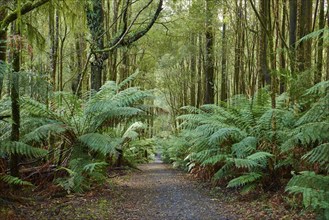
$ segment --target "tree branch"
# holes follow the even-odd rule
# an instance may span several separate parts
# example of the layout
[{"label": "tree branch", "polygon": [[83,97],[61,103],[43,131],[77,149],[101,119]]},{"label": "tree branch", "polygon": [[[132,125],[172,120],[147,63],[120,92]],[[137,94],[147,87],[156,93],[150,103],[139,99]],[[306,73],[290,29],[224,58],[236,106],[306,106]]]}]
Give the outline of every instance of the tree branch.
[{"label": "tree branch", "polygon": [[22,6],[20,10],[16,9],[16,10],[9,14],[1,21],[0,22],[0,32],[5,32],[7,29],[10,23],[16,20],[17,19],[19,14],[22,15],[24,15],[33,10],[41,6],[50,1],[51,0],[40,0],[36,2],[33,2],[29,1]]},{"label": "tree branch", "polygon": [[[127,46],[138,40],[146,34],[152,27],[154,25],[162,10],[163,0],[159,0],[159,3],[156,11],[153,17],[148,25],[142,30],[129,37],[127,37],[127,39],[122,38],[119,42],[114,41],[110,43],[110,45],[106,48],[102,50],[96,51],[94,52],[101,53],[107,53],[112,51],[120,47]],[[125,37],[127,36],[122,36]]]}]

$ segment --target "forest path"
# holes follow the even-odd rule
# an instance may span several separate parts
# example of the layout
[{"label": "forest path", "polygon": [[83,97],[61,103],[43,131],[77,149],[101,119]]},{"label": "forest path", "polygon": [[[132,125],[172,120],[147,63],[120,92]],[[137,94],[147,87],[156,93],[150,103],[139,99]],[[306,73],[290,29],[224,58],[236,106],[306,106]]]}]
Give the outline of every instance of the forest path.
[{"label": "forest path", "polygon": [[164,164],[158,159],[153,163],[145,164],[138,167],[143,171],[132,174],[129,179],[124,182],[122,187],[126,187],[122,192],[122,201],[117,204],[118,207],[115,210],[114,219],[128,219],[133,220],[138,219],[153,220],[178,220],[176,219],[185,220],[212,220],[235,219],[235,218],[224,216],[222,213],[220,202],[206,194],[204,189],[197,185],[195,181],[188,180],[185,173],[173,169],[168,165]]}]

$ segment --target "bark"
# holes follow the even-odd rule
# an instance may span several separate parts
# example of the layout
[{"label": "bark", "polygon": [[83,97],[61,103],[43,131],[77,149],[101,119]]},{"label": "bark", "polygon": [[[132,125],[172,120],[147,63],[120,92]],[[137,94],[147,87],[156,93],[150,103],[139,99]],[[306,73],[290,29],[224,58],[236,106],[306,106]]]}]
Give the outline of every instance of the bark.
[{"label": "bark", "polygon": [[[11,141],[15,142],[19,141],[20,135],[20,116],[19,95],[19,82],[20,60],[20,46],[17,47],[19,48],[14,48],[13,53],[13,70],[11,76],[11,90],[10,88],[11,96],[11,104],[12,120]],[[19,155],[17,154],[12,154],[10,160],[10,173],[12,176],[19,177],[19,165],[18,167],[19,159]],[[19,31],[15,32],[13,33],[18,36],[20,35]],[[12,29],[16,29],[15,25]]]},{"label": "bark", "polygon": [[198,39],[198,64],[197,70],[198,74],[197,85],[197,98],[196,103],[198,108],[199,107],[203,104],[203,100],[202,99],[203,97],[202,90],[203,92],[202,85],[204,85],[203,81],[203,71],[202,73],[203,67],[203,52],[202,48],[203,48],[202,36],[203,35],[199,34]]},{"label": "bark", "polygon": [[50,4],[49,7],[49,32],[51,43],[50,60],[51,70],[50,68],[51,79],[51,83],[53,87],[53,91],[57,90],[56,86],[56,82],[57,62],[58,55],[59,35],[59,23],[58,12],[56,8],[55,10],[52,4]]},{"label": "bark", "polygon": [[[191,101],[190,105],[192,106],[196,106],[196,77],[197,72],[196,59],[196,52],[194,48],[193,48],[192,52],[190,56],[190,70],[191,82],[190,93]],[[191,45],[197,45],[196,42],[196,37],[195,33],[192,33],[191,36]]]},{"label": "bark", "polygon": [[[0,64],[3,63],[3,64],[6,63],[6,51],[7,47],[6,43],[7,37],[6,32],[1,32],[0,30]],[[0,100],[2,96],[3,84],[4,74],[3,76],[0,72]],[[5,8],[1,8],[3,9],[0,9],[0,21],[4,19],[6,16],[7,12]]]},{"label": "bark", "polygon": [[289,0],[289,24],[290,22],[289,29],[289,37],[290,55],[290,69],[292,74],[294,75],[296,66],[296,42],[297,18],[297,0]]},{"label": "bark", "polygon": [[[322,78],[323,60],[323,42],[324,44],[323,38],[323,34],[324,33],[320,34],[318,39],[317,61],[317,66],[314,79],[315,79],[315,84],[320,83]],[[324,4],[324,0],[320,0],[319,17],[319,29],[323,29],[325,27],[325,23]]]},{"label": "bark", "polygon": [[81,97],[81,86],[78,87],[79,83],[82,78],[83,66],[83,53],[84,49],[83,42],[83,34],[77,34],[76,37],[75,48],[75,52],[77,60],[77,75],[74,80],[73,80],[71,85],[72,91],[75,94],[79,97]]},{"label": "bark", "polygon": [[[286,35],[286,25],[285,27],[286,19],[286,15],[287,5],[286,0],[284,0],[283,3],[281,27],[281,33],[282,37],[281,42],[281,48],[284,48]],[[283,50],[280,54],[280,59],[281,71],[285,71],[286,69],[286,60],[285,53]],[[279,90],[281,95],[285,90],[286,84],[286,78],[281,73],[280,80],[280,88]]]},{"label": "bark", "polygon": [[[312,28],[312,0],[301,0],[300,10],[298,16],[299,25],[298,28],[299,39],[300,39],[310,33]],[[312,41],[310,40],[306,40],[308,41],[302,41],[299,45],[297,49],[297,56],[298,68],[299,72],[303,72],[311,67],[311,47]]]},{"label": "bark", "polygon": [[[104,15],[102,5],[102,1],[97,0],[93,0],[91,3],[92,7],[87,9],[87,21],[92,37],[93,44],[94,50],[100,50],[104,49],[104,41],[103,37],[104,31]],[[91,89],[97,91],[100,89],[102,82],[102,75],[103,65],[104,59],[102,58],[102,54],[98,54],[94,53],[94,59],[91,63]]]},{"label": "bark", "polygon": [[206,31],[205,35],[206,39],[205,64],[205,94],[204,103],[207,104],[213,104],[214,102],[214,48],[215,39],[214,35],[213,24],[214,11],[213,13],[214,7],[214,1],[212,0],[206,0]]},{"label": "bark", "polygon": [[240,82],[241,62],[242,55],[241,40],[241,36],[243,31],[242,28],[242,11],[241,0],[238,2],[240,3],[236,5],[237,9],[236,16],[236,27],[235,49],[234,68],[234,94],[239,94],[240,92]]},{"label": "bark", "polygon": [[269,1],[260,1],[260,13],[259,11],[261,21],[263,22],[263,25],[260,25],[260,51],[259,56],[260,67],[261,87],[270,84],[270,76],[267,59],[268,54],[267,53],[268,37],[266,32],[267,32],[268,25],[269,7]]},{"label": "bark", "polygon": [[[221,93],[220,100],[222,101],[226,101],[228,97],[228,86],[227,65],[227,51],[226,46],[227,48],[226,41],[226,24],[227,23],[223,22],[222,37],[222,61],[221,59],[222,68],[221,87]],[[225,22],[225,11],[223,14],[223,19]]]},{"label": "bark", "polygon": [[[327,46],[327,57],[326,61],[327,65],[326,72],[326,80],[329,80],[329,46]],[[329,28],[329,1],[327,1],[327,28]]]}]

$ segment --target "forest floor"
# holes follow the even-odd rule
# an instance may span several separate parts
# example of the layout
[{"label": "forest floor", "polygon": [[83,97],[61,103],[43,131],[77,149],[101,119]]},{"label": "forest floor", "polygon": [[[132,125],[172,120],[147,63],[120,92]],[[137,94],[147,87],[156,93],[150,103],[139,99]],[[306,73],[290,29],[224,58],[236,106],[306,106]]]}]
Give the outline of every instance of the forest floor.
[{"label": "forest floor", "polygon": [[174,169],[169,165],[164,164],[159,161],[152,163],[139,166],[140,171],[124,173],[120,172],[115,177],[109,178],[107,182],[102,187],[98,187],[84,194],[73,194],[58,198],[54,198],[47,200],[37,200],[12,203],[0,204],[0,219],[66,219],[103,219],[126,220],[182,220],[180,219],[199,220],[250,219],[316,219],[311,213],[302,213],[296,209],[288,208],[283,205],[283,197],[279,196],[279,193],[273,194],[261,194],[242,196],[237,192],[219,188],[214,188],[203,182],[197,181],[189,175],[180,171]]}]

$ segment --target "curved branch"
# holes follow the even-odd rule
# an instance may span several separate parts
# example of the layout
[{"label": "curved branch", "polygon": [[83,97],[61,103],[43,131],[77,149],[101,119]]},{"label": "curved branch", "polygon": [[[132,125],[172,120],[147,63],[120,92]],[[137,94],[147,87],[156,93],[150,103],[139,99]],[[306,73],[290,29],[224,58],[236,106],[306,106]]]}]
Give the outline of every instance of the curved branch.
[{"label": "curved branch", "polygon": [[51,0],[40,0],[36,2],[33,2],[29,1],[22,6],[20,10],[16,9],[16,10],[9,14],[1,21],[0,22],[0,32],[5,32],[11,22],[15,21],[18,17],[19,14],[22,15],[26,14],[31,11],[41,6],[50,1]]},{"label": "curved branch", "polygon": [[152,27],[154,25],[162,10],[163,0],[159,0],[159,3],[156,11],[153,17],[148,25],[142,30],[138,32],[131,36],[127,37],[127,39],[123,38],[118,42],[115,42],[115,41],[110,44],[109,47],[102,50],[96,51],[94,52],[102,53],[106,53],[115,50],[115,49],[120,47],[127,46],[138,40],[146,34]]}]

